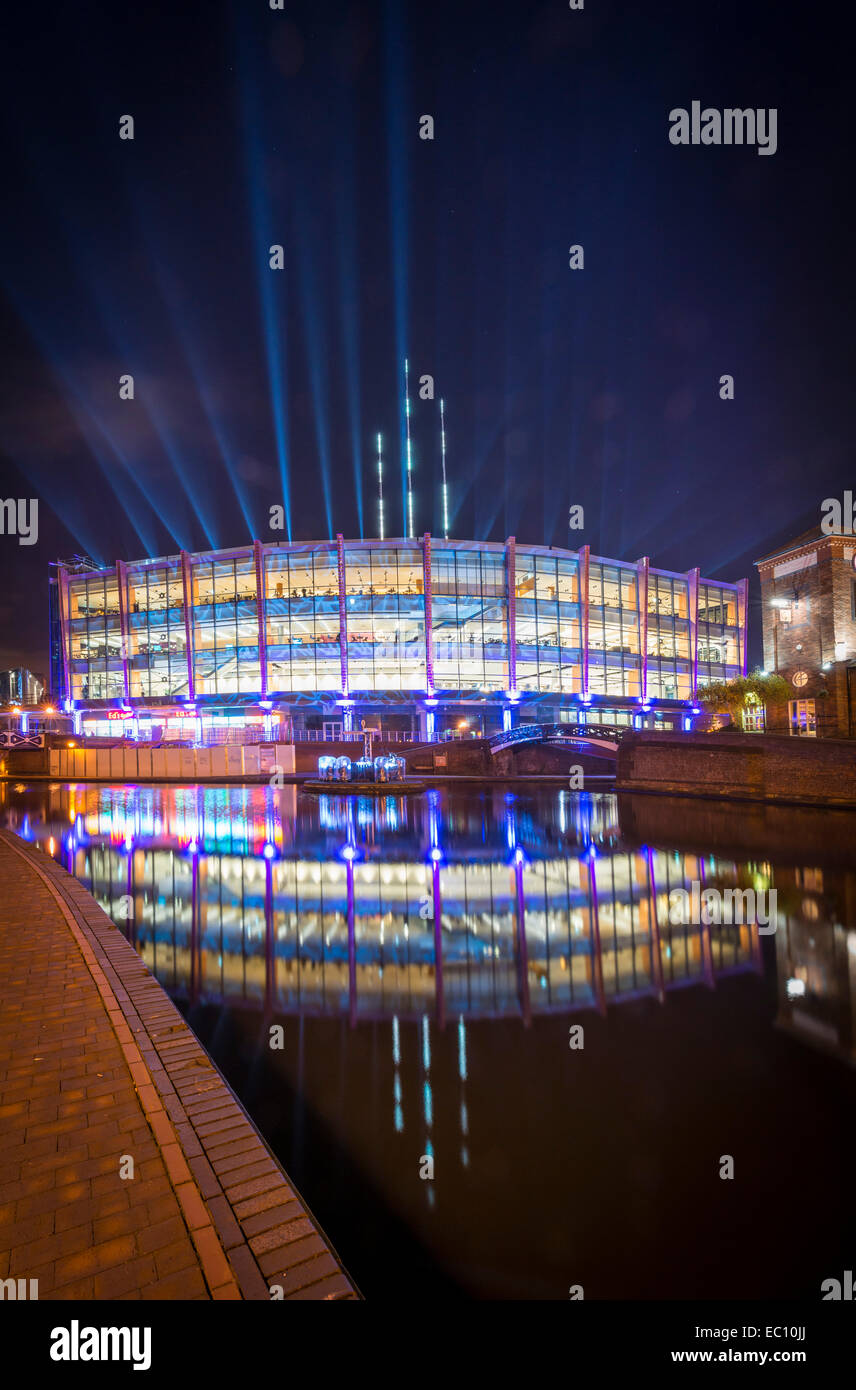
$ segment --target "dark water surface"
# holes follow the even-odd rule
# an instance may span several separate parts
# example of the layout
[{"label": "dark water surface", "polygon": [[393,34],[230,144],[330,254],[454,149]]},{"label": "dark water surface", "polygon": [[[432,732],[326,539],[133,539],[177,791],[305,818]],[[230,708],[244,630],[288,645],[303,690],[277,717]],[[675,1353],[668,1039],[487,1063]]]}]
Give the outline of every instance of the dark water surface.
[{"label": "dark water surface", "polygon": [[[258,1124],[367,1297],[559,1298],[581,1284],[587,1299],[819,1297],[820,1283],[852,1267],[856,1248],[856,818],[840,812],[809,812],[552,790],[437,791],[409,800],[314,797],[291,788],[50,785],[0,788],[0,822],[66,864],[112,916],[179,1006]],[[776,932],[763,935],[756,925],[671,925],[669,893],[692,885],[777,890]],[[723,1155],[734,1156],[734,1180],[719,1177]],[[282,1050],[269,1046],[274,1024],[284,1028]],[[574,1025],[583,1025],[582,1049],[568,1046]]]}]

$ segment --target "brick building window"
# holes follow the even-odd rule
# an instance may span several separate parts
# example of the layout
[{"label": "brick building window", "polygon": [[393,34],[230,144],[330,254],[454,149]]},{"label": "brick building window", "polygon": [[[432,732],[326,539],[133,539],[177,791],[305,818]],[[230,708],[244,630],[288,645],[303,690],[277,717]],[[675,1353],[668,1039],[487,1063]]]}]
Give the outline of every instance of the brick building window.
[{"label": "brick building window", "polygon": [[851,616],[854,621],[856,621],[856,578],[851,581]]},{"label": "brick building window", "polygon": [[765,732],[765,707],[751,691],[746,695],[742,715],[742,724],[745,732]]}]

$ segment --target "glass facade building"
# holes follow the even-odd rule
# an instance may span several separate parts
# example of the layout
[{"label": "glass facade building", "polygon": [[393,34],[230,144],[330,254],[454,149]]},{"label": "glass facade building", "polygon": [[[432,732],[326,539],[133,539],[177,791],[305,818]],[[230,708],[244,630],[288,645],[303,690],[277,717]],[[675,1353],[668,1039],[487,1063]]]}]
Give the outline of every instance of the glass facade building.
[{"label": "glass facade building", "polygon": [[380,712],[382,720],[426,734],[475,706],[486,734],[524,718],[596,720],[630,722],[630,711],[678,717],[694,701],[699,685],[746,672],[746,581],[729,583],[655,569],[646,557],[631,563],[538,545],[437,540],[427,534],[420,539],[269,544],[141,561],[81,574],[60,568],[52,601],[60,623],[59,696],[90,715],[112,710],[187,720],[192,715],[259,719],[263,709],[286,709],[296,727],[333,716],[346,728],[359,728],[361,715]]}]

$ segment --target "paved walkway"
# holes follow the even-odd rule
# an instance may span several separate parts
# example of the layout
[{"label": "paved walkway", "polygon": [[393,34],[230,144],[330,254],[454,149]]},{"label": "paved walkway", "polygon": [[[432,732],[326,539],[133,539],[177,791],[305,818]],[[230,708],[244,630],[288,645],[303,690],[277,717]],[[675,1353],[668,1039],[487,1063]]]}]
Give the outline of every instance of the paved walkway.
[{"label": "paved walkway", "polygon": [[359,1297],[334,1252],[210,1058],[137,954],[85,889],[49,858],[0,831],[0,1280],[37,1279],[39,1299],[271,1299],[278,1284],[283,1298],[328,1300]]}]

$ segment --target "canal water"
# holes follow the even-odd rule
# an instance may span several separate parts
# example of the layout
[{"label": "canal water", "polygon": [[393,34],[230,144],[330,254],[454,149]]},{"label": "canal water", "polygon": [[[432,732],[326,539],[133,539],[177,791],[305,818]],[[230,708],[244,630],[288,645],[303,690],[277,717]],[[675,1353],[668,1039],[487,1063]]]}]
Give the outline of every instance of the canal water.
[{"label": "canal water", "polygon": [[[92,891],[181,1009],[257,1123],[368,1298],[568,1298],[574,1286],[588,1299],[819,1297],[820,1284],[852,1267],[856,1242],[856,859],[850,815],[548,789],[437,790],[414,798],[315,797],[290,787],[6,785],[0,791],[0,822],[60,861]],[[776,891],[775,932],[752,924],[676,921],[676,889]]]}]

